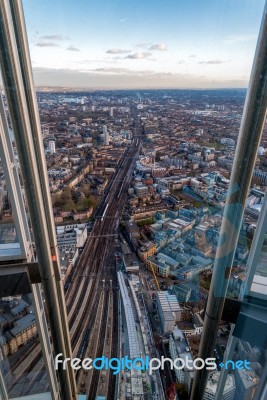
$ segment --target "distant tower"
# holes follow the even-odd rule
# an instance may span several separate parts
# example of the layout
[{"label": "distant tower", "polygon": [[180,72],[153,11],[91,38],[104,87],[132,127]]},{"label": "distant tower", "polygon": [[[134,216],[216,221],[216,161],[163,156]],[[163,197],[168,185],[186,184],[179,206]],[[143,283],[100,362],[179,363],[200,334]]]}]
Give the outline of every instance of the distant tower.
[{"label": "distant tower", "polygon": [[49,145],[49,150],[51,154],[54,154],[56,150],[55,145],[55,141],[53,140],[49,140],[48,147]]},{"label": "distant tower", "polygon": [[105,145],[109,145],[109,132],[108,134],[107,126],[105,125],[103,126],[103,130]]},{"label": "distant tower", "polygon": [[114,113],[114,109],[112,106],[110,109],[110,117],[113,117]]}]

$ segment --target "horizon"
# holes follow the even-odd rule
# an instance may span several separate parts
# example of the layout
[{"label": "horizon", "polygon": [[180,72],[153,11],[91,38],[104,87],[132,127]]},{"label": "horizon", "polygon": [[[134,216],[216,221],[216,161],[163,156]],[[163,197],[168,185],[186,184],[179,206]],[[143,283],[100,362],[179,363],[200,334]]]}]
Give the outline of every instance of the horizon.
[{"label": "horizon", "polygon": [[232,91],[230,90],[237,91],[247,91],[248,87],[231,87],[219,88],[221,87],[215,88],[161,88],[147,88],[143,87],[133,88],[95,88],[83,87],[85,88],[79,87],[74,87],[54,86],[45,85],[41,86],[35,86],[36,90],[41,89],[58,89],[74,91],[73,90],[80,92],[87,91],[101,92],[102,91],[134,91],[170,91],[200,91],[198,92],[205,91]]}]

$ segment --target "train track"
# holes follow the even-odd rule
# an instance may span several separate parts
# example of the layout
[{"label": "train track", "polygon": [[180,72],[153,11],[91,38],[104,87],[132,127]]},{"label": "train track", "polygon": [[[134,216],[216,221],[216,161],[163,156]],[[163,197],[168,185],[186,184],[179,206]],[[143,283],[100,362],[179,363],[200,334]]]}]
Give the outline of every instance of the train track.
[{"label": "train track", "polygon": [[[123,208],[127,197],[126,191],[131,180],[134,163],[140,148],[140,138],[136,137],[125,155],[118,170],[111,183],[102,206],[97,212],[94,225],[77,265],[74,270],[66,291],[66,301],[73,356],[83,358],[87,354],[94,339],[93,334],[97,328],[95,327],[96,321],[100,321],[96,355],[101,356],[104,350],[114,358],[118,352],[118,327],[117,304],[117,282],[115,262],[110,266],[109,260],[115,246],[114,235],[118,234],[118,221],[121,217]],[[45,386],[45,378],[46,374],[44,368],[37,368],[37,372],[31,376],[31,382],[23,387],[23,394],[28,394],[37,390],[38,382]],[[95,369],[92,373],[92,379],[85,389],[89,400],[94,399],[97,393],[99,380],[103,376]],[[108,386],[106,393],[107,398],[112,400],[115,392],[116,376],[109,372],[107,376]],[[90,376],[80,369],[77,378],[78,391],[84,392],[83,382]],[[12,382],[9,392],[14,391],[16,386],[20,386],[23,378]],[[41,357],[41,349],[33,361],[37,367]],[[111,287],[104,289],[103,280],[110,282]],[[104,305],[101,312],[100,294],[103,297]],[[31,370],[33,366],[28,366],[24,371],[23,375]],[[109,334],[109,346],[105,346],[105,342]],[[109,321],[112,326],[108,329],[106,327]],[[101,209],[105,211],[101,217]],[[107,307],[107,302],[113,306]]]},{"label": "train track", "polygon": [[[111,353],[110,358],[118,357],[118,346],[119,342],[118,337],[118,291],[116,290],[114,294],[113,301],[113,323],[112,336],[112,340]],[[114,375],[109,370],[109,378],[107,384],[108,389],[106,392],[106,396],[107,400],[113,400],[115,395],[115,388],[116,382],[118,375]]]}]

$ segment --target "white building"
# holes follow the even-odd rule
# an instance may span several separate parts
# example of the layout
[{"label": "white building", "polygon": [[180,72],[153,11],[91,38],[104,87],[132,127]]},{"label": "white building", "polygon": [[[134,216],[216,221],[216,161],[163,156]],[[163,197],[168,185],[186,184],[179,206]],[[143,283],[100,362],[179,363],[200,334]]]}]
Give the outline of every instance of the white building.
[{"label": "white building", "polygon": [[[219,372],[213,372],[209,375],[204,395],[203,400],[214,400],[215,398],[217,388],[219,380],[220,374]],[[224,390],[222,396],[219,400],[233,400],[235,395],[235,380],[233,375],[228,373],[227,378],[225,383]]]},{"label": "white building", "polygon": [[53,154],[56,152],[55,143],[55,141],[53,140],[49,140],[48,146],[49,148],[50,153]]},{"label": "white building", "polygon": [[87,228],[86,224],[73,224],[75,225],[58,226],[56,227],[57,241],[59,249],[74,246],[78,248],[82,248],[84,245],[87,238]]},{"label": "white building", "polygon": [[[184,388],[188,395],[190,393],[194,376],[194,371],[193,364],[191,368],[189,367],[193,361],[193,357],[188,343],[184,334],[181,330],[176,327],[171,334],[169,340],[169,349],[171,357],[173,361],[178,358],[184,361],[189,360],[189,365],[181,369],[175,369],[176,378],[178,382],[184,385]],[[180,365],[183,365],[180,361]]]},{"label": "white building", "polygon": [[75,225],[57,226],[56,228],[57,242],[59,251],[61,271],[62,276],[63,281],[67,275],[77,262],[79,255],[79,249],[83,247],[87,238],[87,228],[86,224],[73,224]]},{"label": "white building", "polygon": [[157,298],[158,312],[163,332],[168,332],[173,330],[175,326],[176,322],[181,320],[181,311],[182,311],[176,296],[168,293],[168,291],[159,291],[157,294]]}]

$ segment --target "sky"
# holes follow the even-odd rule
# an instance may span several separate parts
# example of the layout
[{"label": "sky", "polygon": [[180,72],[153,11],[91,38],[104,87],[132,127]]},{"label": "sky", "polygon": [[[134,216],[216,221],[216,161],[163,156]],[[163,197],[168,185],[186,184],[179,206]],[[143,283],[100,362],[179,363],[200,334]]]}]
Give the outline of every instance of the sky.
[{"label": "sky", "polygon": [[177,88],[230,88],[247,87],[265,1],[260,0],[84,0],[23,0],[24,10],[36,86],[57,86],[94,89]]}]

